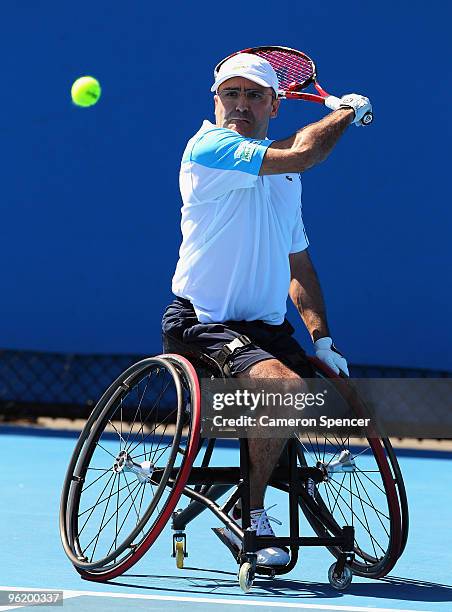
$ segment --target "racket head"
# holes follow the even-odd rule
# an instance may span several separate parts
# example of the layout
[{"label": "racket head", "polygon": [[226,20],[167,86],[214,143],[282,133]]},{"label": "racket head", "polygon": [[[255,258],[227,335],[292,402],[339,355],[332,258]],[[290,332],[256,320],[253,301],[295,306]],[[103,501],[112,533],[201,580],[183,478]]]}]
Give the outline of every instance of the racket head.
[{"label": "racket head", "polygon": [[311,83],[315,83],[317,77],[315,64],[311,58],[302,52],[291,48],[280,46],[259,46],[241,50],[230,55],[219,62],[215,68],[214,73],[215,80],[222,65],[230,58],[241,53],[246,53],[258,55],[269,62],[277,74],[279,85],[278,97],[285,98],[287,93],[300,91],[308,87]]}]

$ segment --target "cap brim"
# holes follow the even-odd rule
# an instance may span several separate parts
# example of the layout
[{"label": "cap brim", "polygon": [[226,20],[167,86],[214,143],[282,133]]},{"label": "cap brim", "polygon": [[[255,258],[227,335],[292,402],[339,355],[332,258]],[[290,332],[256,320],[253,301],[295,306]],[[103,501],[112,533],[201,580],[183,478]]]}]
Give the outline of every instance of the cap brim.
[{"label": "cap brim", "polygon": [[[230,79],[236,77],[243,77],[264,87],[269,87],[273,89],[272,85],[268,83],[262,79],[256,76],[252,75],[245,75],[243,73],[233,72],[223,76],[219,79],[215,81],[211,88],[210,92],[216,92],[221,84]],[[279,93],[275,91],[276,95]]]}]

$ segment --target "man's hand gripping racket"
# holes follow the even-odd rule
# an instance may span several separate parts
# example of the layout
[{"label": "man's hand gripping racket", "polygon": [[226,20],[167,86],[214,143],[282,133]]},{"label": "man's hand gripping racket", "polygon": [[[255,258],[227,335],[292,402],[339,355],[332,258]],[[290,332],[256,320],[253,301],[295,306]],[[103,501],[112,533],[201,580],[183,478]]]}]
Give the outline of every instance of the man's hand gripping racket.
[{"label": "man's hand gripping racket", "polygon": [[[330,95],[318,84],[315,64],[306,54],[290,48],[278,46],[261,46],[245,49],[235,53],[222,60],[215,68],[215,75],[226,60],[239,53],[248,53],[255,54],[267,60],[272,66],[277,74],[280,88],[278,94],[279,98],[306,100],[323,104],[332,110],[336,110],[340,108],[350,108],[354,110],[355,116],[353,123],[358,126],[367,126],[373,121],[372,107],[368,98],[357,94],[348,94],[340,98]],[[307,93],[303,92],[312,83],[319,94]]]}]

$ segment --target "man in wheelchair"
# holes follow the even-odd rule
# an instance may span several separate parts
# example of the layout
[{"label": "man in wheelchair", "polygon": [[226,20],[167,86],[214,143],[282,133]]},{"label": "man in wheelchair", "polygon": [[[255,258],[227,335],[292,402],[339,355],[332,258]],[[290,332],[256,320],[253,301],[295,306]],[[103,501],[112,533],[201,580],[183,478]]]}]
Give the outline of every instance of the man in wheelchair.
[{"label": "man in wheelchair", "polygon": [[[165,310],[162,324],[165,352],[180,352],[181,344],[189,350],[207,355],[218,362],[226,375],[235,377],[275,379],[300,379],[310,376],[310,366],[303,349],[293,337],[294,329],[285,318],[287,294],[291,298],[312,338],[316,355],[337,373],[348,373],[346,360],[333,346],[320,285],[308,251],[308,241],[301,214],[301,173],[325,159],[349,125],[360,119],[364,111],[348,107],[338,109],[317,122],[300,129],[285,140],[272,141],[267,138],[269,120],[277,117],[279,107],[277,75],[267,60],[244,52],[229,59],[221,66],[213,86],[216,123],[204,121],[199,131],[189,140],[182,159],[180,174],[180,187],[183,201],[181,226],[183,239],[172,286],[176,298]],[[258,535],[274,535],[263,503],[266,487],[286,442],[280,439],[249,439],[251,523]],[[290,557],[284,548],[267,548],[257,552],[259,565],[286,565]],[[240,546],[238,538],[226,528],[223,533],[233,546]],[[234,519],[240,521],[240,507],[232,510]]]}]

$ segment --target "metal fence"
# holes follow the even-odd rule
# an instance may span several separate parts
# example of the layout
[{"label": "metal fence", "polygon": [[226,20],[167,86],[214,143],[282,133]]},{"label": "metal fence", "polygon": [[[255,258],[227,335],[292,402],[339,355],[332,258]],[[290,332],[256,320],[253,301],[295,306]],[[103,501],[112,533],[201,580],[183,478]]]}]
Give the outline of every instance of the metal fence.
[{"label": "metal fence", "polygon": [[[0,422],[41,416],[74,418],[86,418],[97,400],[116,377],[127,367],[147,356],[130,354],[115,355],[83,354],[66,354],[31,351],[3,350],[0,354]],[[422,369],[377,366],[353,365],[349,368],[353,378],[448,378],[452,376],[451,372]]]}]

